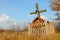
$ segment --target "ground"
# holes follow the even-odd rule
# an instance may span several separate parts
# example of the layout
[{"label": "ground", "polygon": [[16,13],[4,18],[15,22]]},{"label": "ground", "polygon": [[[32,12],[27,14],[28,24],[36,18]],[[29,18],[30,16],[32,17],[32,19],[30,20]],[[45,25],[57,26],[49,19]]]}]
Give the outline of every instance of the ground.
[{"label": "ground", "polygon": [[26,33],[24,32],[17,32],[11,31],[13,32],[9,31],[2,31],[4,32],[0,32],[0,40],[60,40],[60,33],[58,34],[54,33],[56,34],[52,34],[48,36],[29,36],[27,32]]}]

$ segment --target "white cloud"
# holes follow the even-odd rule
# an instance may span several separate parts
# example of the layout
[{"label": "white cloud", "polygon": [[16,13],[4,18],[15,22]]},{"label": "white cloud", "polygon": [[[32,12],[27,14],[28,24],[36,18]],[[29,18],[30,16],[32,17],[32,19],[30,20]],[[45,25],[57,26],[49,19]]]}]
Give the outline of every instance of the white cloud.
[{"label": "white cloud", "polygon": [[11,17],[6,14],[2,14],[1,16],[0,14],[0,28],[1,26],[4,30],[5,29],[9,28],[10,25],[14,23],[16,23],[16,21],[11,18]]},{"label": "white cloud", "polygon": [[45,16],[41,16],[41,18],[47,20],[47,17]]},{"label": "white cloud", "polygon": [[11,20],[10,19],[10,17],[5,14],[2,14],[0,17],[0,22],[5,21]]},{"label": "white cloud", "polygon": [[[9,30],[7,29],[16,30],[19,28],[21,30],[23,30],[26,26],[27,25],[23,23],[25,23],[25,21],[19,22],[21,21],[18,22],[14,20],[9,16],[7,14],[4,14],[0,15],[0,28],[3,27],[1,28],[5,29]],[[19,26],[16,26],[17,25]]]}]

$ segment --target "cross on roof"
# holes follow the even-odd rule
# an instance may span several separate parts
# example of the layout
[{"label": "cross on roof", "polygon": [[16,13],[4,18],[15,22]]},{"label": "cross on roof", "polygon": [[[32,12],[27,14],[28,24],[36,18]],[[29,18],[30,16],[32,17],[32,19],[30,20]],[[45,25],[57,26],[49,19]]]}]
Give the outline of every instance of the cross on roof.
[{"label": "cross on roof", "polygon": [[39,10],[38,8],[38,4],[36,2],[36,11],[35,12],[31,12],[31,14],[37,14],[37,16],[40,20],[40,13],[45,12],[47,11],[45,10]]}]

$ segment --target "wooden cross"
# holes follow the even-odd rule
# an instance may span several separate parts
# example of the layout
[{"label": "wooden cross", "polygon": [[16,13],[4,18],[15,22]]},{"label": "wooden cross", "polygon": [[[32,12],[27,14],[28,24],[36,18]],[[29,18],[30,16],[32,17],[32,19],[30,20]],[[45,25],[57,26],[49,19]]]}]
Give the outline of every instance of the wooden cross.
[{"label": "wooden cross", "polygon": [[47,11],[45,10],[39,10],[38,8],[38,4],[36,2],[36,11],[35,12],[31,12],[31,14],[37,14],[37,16],[40,20],[40,13],[45,12]]},{"label": "wooden cross", "polygon": [[[33,14],[37,14],[38,19],[40,20],[40,13],[45,12],[47,11],[45,10],[39,10],[38,8],[38,4],[36,2],[36,11],[35,12],[31,12],[31,16]],[[39,26],[41,26],[40,21],[39,24],[38,22]]]}]

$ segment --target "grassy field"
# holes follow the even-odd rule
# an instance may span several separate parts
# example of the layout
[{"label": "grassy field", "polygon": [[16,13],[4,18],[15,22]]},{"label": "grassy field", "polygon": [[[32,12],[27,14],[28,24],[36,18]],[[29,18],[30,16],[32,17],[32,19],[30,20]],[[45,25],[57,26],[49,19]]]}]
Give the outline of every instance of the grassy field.
[{"label": "grassy field", "polygon": [[28,33],[22,32],[24,33],[19,32],[7,31],[2,31],[4,32],[0,32],[0,40],[60,40],[60,34],[52,34],[48,36],[29,36]]}]

